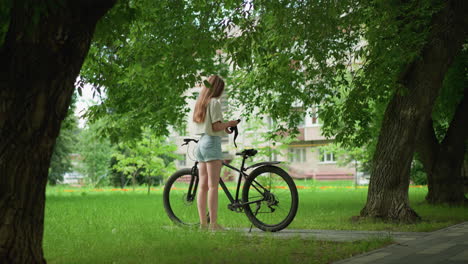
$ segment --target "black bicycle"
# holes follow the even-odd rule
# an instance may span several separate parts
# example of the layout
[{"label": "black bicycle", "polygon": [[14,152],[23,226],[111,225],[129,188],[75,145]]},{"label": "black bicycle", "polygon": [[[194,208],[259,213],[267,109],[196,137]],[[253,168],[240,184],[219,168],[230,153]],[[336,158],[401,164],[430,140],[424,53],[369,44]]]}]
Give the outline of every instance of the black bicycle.
[{"label": "black bicycle", "polygon": [[[293,220],[296,214],[298,207],[298,194],[296,186],[289,174],[279,167],[274,165],[281,163],[277,161],[265,162],[257,163],[248,167],[244,167],[246,159],[257,155],[257,150],[253,149],[247,149],[235,155],[242,156],[242,164],[239,169],[223,162],[223,165],[239,173],[235,197],[235,199],[221,178],[219,183],[231,203],[227,205],[229,210],[240,213],[244,212],[253,225],[264,231],[276,232],[286,228]],[[177,224],[192,226],[199,225],[199,220],[197,208],[196,196],[199,178],[198,175],[198,162],[195,162],[194,167],[182,169],[176,172],[169,178],[164,187],[163,200],[165,210],[171,220]],[[184,145],[188,145],[191,141],[198,143],[196,139],[184,139]],[[239,199],[242,178],[245,179],[242,190],[242,199]],[[253,168],[249,174],[245,173]]]}]

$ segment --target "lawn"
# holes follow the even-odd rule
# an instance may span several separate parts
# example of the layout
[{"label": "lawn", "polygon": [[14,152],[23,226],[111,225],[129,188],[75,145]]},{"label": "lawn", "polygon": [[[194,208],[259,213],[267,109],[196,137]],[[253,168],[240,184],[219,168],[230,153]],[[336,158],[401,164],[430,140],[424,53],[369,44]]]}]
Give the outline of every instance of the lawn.
[{"label": "lawn", "polygon": [[[235,232],[212,233],[174,227],[165,214],[162,203],[162,188],[153,188],[150,195],[142,188],[124,190],[108,188],[98,189],[62,187],[48,187],[47,194],[44,241],[45,256],[49,263],[197,263],[286,263],[290,262],[325,263],[377,248],[389,243],[389,239],[363,241],[355,244],[314,241],[296,238],[285,241],[272,238],[247,237]],[[351,216],[357,215],[365,202],[367,189],[363,188],[355,188],[348,182],[321,183],[298,181],[300,201],[298,214],[289,228],[366,230],[423,231],[430,231],[468,220],[468,210],[463,208],[433,207],[423,204],[426,187],[410,187],[410,197],[413,208],[423,217],[424,221],[414,225],[400,225],[378,222],[366,222],[354,223],[349,220]],[[232,212],[226,209],[227,199],[220,192],[219,223],[227,227],[249,227],[250,224],[245,215]]]}]

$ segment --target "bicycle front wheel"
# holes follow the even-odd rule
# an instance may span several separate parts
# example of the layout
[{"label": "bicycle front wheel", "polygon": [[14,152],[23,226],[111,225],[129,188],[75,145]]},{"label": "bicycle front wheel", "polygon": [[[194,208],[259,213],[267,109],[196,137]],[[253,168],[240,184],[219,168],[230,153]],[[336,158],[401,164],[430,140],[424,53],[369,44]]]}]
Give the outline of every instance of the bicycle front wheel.
[{"label": "bicycle front wheel", "polygon": [[251,222],[257,227],[262,230],[272,232],[280,231],[288,226],[293,220],[297,212],[298,206],[298,194],[297,189],[293,180],[285,171],[278,167],[272,166],[263,166],[256,169],[248,176],[244,185],[242,195],[245,213]]},{"label": "bicycle front wheel", "polygon": [[192,175],[192,170],[188,168],[185,169],[182,169],[174,173],[168,180],[165,185],[163,195],[163,202],[166,213],[173,222],[180,225],[193,226],[199,226],[199,219],[197,205],[196,192],[198,184],[198,175]]}]

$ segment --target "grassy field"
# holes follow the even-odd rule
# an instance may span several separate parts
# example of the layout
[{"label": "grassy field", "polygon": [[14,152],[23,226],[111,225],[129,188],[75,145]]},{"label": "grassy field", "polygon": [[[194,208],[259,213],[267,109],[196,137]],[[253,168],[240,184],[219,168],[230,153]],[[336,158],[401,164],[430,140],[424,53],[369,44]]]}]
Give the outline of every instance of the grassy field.
[{"label": "grassy field", "polygon": [[[44,243],[45,256],[50,263],[201,263],[286,263],[290,262],[325,263],[377,248],[389,243],[389,239],[364,241],[355,244],[313,241],[297,238],[286,241],[271,238],[246,237],[235,232],[210,233],[184,229],[175,227],[166,216],[162,204],[162,188],[154,188],[148,196],[145,188],[139,188],[135,191],[107,188],[100,189],[61,187],[48,187],[47,192]],[[434,207],[423,204],[426,187],[410,187],[410,198],[412,207],[423,217],[424,221],[414,225],[400,225],[378,222],[364,222],[354,223],[349,221],[350,217],[357,215],[366,201],[367,188],[355,188],[348,182],[298,182],[300,202],[298,213],[290,228],[355,230],[430,231],[468,220],[468,210],[462,208]],[[219,223],[227,227],[249,227],[250,223],[245,215],[232,212],[226,209],[227,199],[220,192]]]}]

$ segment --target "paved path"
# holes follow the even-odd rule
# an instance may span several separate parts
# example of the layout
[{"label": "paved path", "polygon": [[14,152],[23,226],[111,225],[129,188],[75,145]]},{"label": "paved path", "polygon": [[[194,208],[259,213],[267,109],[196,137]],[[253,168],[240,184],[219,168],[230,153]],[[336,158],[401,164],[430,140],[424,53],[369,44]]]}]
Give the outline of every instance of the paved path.
[{"label": "paved path", "polygon": [[396,243],[389,246],[333,263],[336,264],[416,264],[420,263],[427,264],[468,264],[468,222],[464,222],[456,225],[432,232],[398,232],[376,231],[351,231],[329,230],[314,230],[288,229],[273,233],[267,233],[255,228],[249,234],[249,228],[226,228],[229,230],[233,230],[241,232],[248,236],[256,235],[263,236],[269,235],[281,238],[285,238],[300,237],[304,239],[310,239],[334,241],[340,242],[361,240],[376,237],[392,237]]},{"label": "paved path", "polygon": [[273,233],[266,233],[258,229],[252,229],[252,233],[248,233],[249,229],[230,229],[244,232],[248,235],[270,235],[282,238],[300,237],[306,239],[311,239],[335,241],[353,241],[365,239],[373,237],[392,237],[396,243],[386,247],[336,262],[334,264],[391,264],[395,263],[400,264],[411,264],[415,263],[434,264],[468,264],[468,222],[464,222],[450,227],[432,232],[396,232],[374,231],[346,231],[324,230],[302,230],[288,229]]},{"label": "paved path", "polygon": [[254,228],[250,234],[248,228],[242,228],[240,229],[232,228],[229,230],[234,230],[242,232],[246,232],[246,235],[269,235],[280,238],[285,238],[300,237],[304,239],[311,239],[343,242],[361,240],[375,237],[379,237],[383,238],[388,237],[392,237],[395,242],[401,243],[421,238],[427,236],[432,233],[424,232],[399,232],[377,231],[358,231],[336,230],[316,230],[294,229],[286,229],[279,232],[271,233],[267,233]]},{"label": "paved path", "polygon": [[468,222],[464,222],[441,230],[435,231],[417,239],[401,242],[373,251],[369,252],[347,259],[336,262],[334,264],[365,264],[370,263],[389,264],[393,263],[404,264],[422,263],[427,264],[468,264]]}]

